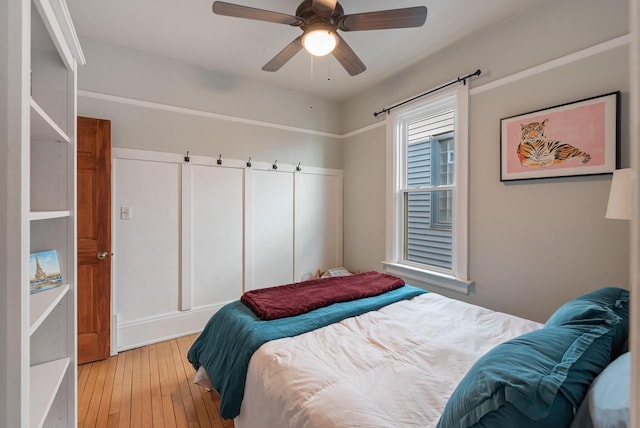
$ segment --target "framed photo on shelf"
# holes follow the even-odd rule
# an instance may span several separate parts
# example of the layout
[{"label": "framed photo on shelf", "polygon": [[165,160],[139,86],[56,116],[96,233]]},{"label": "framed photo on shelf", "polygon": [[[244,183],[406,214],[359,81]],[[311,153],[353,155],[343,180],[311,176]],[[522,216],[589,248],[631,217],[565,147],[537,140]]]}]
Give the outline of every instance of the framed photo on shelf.
[{"label": "framed photo on shelf", "polygon": [[620,92],[619,91],[501,119],[501,181],[587,175],[612,173],[618,166]]},{"label": "framed photo on shelf", "polygon": [[62,285],[62,280],[57,253],[55,250],[40,252],[30,254],[29,272],[30,284],[30,295]]}]

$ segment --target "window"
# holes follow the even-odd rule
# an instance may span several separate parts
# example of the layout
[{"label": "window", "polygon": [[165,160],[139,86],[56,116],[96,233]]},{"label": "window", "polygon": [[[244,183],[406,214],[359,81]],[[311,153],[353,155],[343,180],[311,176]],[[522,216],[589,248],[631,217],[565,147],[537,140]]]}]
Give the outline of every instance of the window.
[{"label": "window", "polygon": [[386,270],[404,277],[411,283],[420,282],[466,292],[470,283],[467,278],[467,124],[468,90],[467,86],[461,86],[390,114],[387,123],[390,130],[388,145],[389,160],[388,197],[387,258],[384,264]]}]

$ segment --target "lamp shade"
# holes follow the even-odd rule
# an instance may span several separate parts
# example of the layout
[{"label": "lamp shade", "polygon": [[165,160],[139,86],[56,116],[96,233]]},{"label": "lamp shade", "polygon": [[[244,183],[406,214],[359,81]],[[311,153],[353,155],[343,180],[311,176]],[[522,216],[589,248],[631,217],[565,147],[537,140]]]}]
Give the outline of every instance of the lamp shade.
[{"label": "lamp shade", "polygon": [[323,56],[328,54],[333,51],[333,50],[337,44],[338,40],[335,34],[329,29],[319,27],[315,29],[308,31],[303,35],[302,42],[303,47],[313,56]]},{"label": "lamp shade", "polygon": [[632,170],[629,168],[614,171],[609,196],[607,209],[605,217],[609,219],[623,219],[630,220],[631,218],[632,204],[631,198],[632,200]]}]

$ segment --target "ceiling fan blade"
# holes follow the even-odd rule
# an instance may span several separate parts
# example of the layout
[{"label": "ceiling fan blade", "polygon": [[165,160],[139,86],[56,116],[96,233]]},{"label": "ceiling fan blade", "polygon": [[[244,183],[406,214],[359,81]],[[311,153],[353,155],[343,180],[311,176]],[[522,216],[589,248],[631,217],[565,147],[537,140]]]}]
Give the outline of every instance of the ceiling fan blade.
[{"label": "ceiling fan blade", "polygon": [[330,18],[336,8],[337,0],[313,0],[312,5],[312,9],[315,13],[324,18]]},{"label": "ceiling fan blade", "polygon": [[266,64],[262,68],[263,71],[267,71],[274,72],[278,70],[302,49],[302,36],[300,36],[295,39],[283,49]]},{"label": "ceiling fan blade", "polygon": [[305,23],[304,19],[296,16],[260,9],[215,0],[212,6],[213,13],[220,15],[242,18],[271,22],[285,24],[293,26],[300,26]]},{"label": "ceiling fan blade", "polygon": [[414,7],[352,14],[343,16],[338,23],[338,29],[345,31],[350,31],[373,30],[399,28],[420,27],[425,23],[427,15],[427,10],[426,6]]},{"label": "ceiling fan blade", "polygon": [[339,41],[332,53],[334,56],[347,72],[352,76],[359,74],[366,70],[366,66],[364,64],[346,42],[340,35],[338,35]]}]

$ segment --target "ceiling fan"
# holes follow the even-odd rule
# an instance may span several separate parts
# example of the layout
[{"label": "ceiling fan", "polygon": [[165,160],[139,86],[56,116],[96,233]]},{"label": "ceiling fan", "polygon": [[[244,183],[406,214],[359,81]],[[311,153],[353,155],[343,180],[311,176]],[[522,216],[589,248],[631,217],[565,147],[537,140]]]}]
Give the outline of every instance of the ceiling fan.
[{"label": "ceiling fan", "polygon": [[301,28],[304,33],[295,39],[263,66],[261,70],[274,72],[278,70],[304,47],[310,53],[315,56],[321,56],[331,53],[352,77],[366,70],[366,66],[338,33],[337,30],[346,31],[355,31],[418,27],[425,23],[427,15],[427,7],[421,6],[344,15],[343,6],[335,0],[304,0],[296,9],[295,15],[292,15],[219,1],[214,1],[212,9],[215,14],[284,24]]}]

